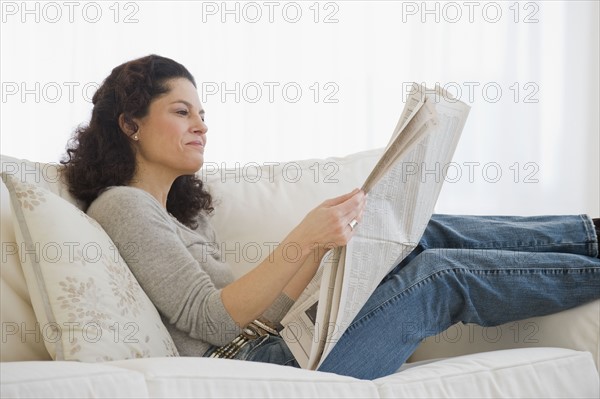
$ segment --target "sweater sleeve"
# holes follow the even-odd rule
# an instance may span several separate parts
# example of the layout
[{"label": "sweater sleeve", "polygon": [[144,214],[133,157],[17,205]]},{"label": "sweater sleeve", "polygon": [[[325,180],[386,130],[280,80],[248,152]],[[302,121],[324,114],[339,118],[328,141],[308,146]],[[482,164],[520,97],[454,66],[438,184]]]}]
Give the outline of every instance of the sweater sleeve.
[{"label": "sweater sleeve", "polygon": [[242,331],[225,309],[221,297],[221,290],[216,288],[209,274],[205,271],[200,262],[191,255],[177,233],[177,229],[167,213],[151,195],[139,189],[130,187],[115,187],[106,191],[91,204],[88,210],[88,215],[97,220],[114,242],[123,258],[147,295],[168,322],[191,337],[219,346],[226,344]]},{"label": "sweater sleeve", "polygon": [[263,317],[270,321],[274,323],[280,323],[283,318],[295,302],[284,293],[282,292],[276,299],[270,307],[263,313]]},{"label": "sweater sleeve", "polygon": [[[295,301],[282,292],[279,295],[272,304],[261,316],[274,323],[280,323],[289,310],[293,305]],[[200,214],[197,219],[198,227],[205,231],[209,231],[209,233],[213,243],[219,243],[218,238],[216,233],[210,222],[204,214]]]}]

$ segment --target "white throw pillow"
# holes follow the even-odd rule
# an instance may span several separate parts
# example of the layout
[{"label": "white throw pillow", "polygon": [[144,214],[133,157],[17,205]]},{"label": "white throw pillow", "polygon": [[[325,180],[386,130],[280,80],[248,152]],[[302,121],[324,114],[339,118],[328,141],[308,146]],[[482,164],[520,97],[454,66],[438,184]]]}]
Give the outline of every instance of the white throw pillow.
[{"label": "white throw pillow", "polygon": [[58,196],[36,185],[22,182],[9,174],[2,173],[2,177],[8,189],[11,200],[17,248],[39,327],[39,332],[50,355],[54,360],[103,361],[143,357],[178,356],[177,350],[157,311],[136,280],[119,254],[114,244],[98,223],[74,206]]}]

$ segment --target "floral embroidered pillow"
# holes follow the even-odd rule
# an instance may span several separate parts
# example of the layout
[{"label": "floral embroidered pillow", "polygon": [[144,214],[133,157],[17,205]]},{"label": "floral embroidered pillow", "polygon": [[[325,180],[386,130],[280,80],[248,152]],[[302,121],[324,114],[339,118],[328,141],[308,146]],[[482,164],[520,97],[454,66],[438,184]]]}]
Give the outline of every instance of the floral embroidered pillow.
[{"label": "floral embroidered pillow", "polygon": [[19,256],[39,326],[39,339],[43,341],[52,358],[56,360],[73,360],[93,362],[145,357],[178,356],[176,348],[157,311],[136,280],[123,260],[114,244],[98,223],[74,206],[58,196],[36,185],[25,183],[6,173],[1,174],[10,194]]}]

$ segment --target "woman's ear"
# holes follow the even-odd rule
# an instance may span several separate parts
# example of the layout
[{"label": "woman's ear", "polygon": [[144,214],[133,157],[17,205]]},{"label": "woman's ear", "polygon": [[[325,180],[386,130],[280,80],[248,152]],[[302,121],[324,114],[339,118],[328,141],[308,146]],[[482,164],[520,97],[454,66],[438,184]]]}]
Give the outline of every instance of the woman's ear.
[{"label": "woman's ear", "polygon": [[119,126],[121,129],[126,135],[130,137],[134,135],[134,134],[138,132],[138,125],[128,116],[126,116],[123,112],[121,115],[120,113],[118,120]]}]

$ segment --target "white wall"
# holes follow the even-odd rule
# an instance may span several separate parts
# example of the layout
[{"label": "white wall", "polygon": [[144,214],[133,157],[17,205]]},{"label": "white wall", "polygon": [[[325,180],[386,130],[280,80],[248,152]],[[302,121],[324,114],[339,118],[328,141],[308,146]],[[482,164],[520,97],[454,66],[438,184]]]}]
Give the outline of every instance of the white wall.
[{"label": "white wall", "polygon": [[[600,216],[598,13],[597,1],[403,2],[399,1],[197,2],[37,2],[6,1],[2,3],[1,51],[1,153],[48,162],[57,162],[74,127],[90,118],[92,92],[116,64],[151,53],[172,57],[187,66],[198,80],[209,124],[207,161],[227,164],[278,161],[340,155],[385,145],[401,111],[406,84],[413,81],[433,86],[438,82],[473,107],[454,160],[460,167],[461,175],[445,185],[438,203],[439,212],[504,214],[585,213]],[[222,88],[233,89],[221,99]],[[269,99],[269,86],[274,87],[273,97]]]}]

